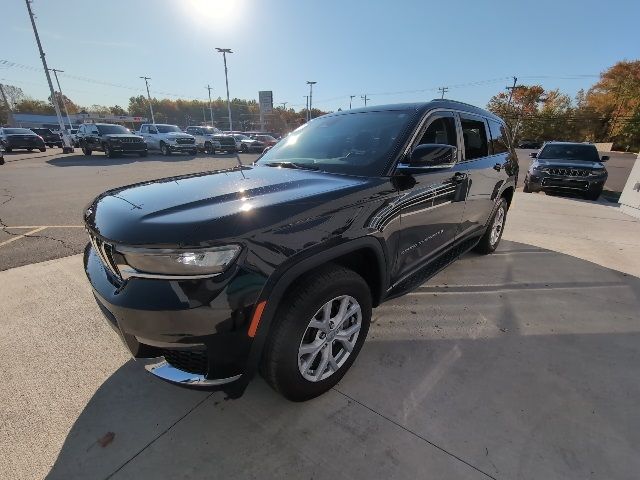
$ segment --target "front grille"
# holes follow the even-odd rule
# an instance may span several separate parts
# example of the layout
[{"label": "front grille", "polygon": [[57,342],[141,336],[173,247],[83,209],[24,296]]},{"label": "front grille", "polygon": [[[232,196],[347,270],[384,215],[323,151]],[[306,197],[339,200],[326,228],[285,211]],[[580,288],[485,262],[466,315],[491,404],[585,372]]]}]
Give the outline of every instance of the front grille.
[{"label": "front grille", "polygon": [[108,269],[112,274],[119,278],[120,276],[117,268],[113,259],[113,246],[90,234],[90,240],[95,251],[100,258],[102,262]]},{"label": "front grille", "polygon": [[236,144],[234,139],[230,137],[226,138],[222,137],[224,138],[218,138],[217,140],[219,141],[222,146],[234,146],[234,148]]},{"label": "front grille", "polygon": [[590,172],[589,170],[574,168],[550,168],[546,170],[553,175],[563,176],[578,177],[588,176]]},{"label": "front grille", "polygon": [[176,143],[181,144],[193,144],[195,143],[195,139],[193,138],[177,138],[176,141]]},{"label": "front grille", "polygon": [[206,375],[208,371],[208,362],[206,349],[162,349],[161,354],[169,364],[180,370],[195,374]]},{"label": "front grille", "polygon": [[566,189],[579,190],[586,190],[589,188],[589,184],[587,181],[573,180],[559,179],[547,178],[543,178],[542,183],[543,187],[549,187]]}]

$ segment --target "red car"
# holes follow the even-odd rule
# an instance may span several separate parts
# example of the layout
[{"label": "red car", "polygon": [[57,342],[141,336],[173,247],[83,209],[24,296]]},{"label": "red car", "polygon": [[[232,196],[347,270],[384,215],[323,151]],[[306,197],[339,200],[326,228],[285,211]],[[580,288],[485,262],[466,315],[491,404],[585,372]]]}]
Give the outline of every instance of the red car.
[{"label": "red car", "polygon": [[269,135],[252,135],[250,138],[261,142],[265,144],[266,146],[271,147],[275,145],[278,141],[273,137]]}]

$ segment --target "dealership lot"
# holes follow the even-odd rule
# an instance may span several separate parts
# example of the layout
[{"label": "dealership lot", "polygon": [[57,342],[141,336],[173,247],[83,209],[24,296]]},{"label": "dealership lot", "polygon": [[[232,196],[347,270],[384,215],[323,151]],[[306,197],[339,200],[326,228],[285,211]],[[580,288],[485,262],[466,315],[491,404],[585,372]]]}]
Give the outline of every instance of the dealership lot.
[{"label": "dealership lot", "polygon": [[[79,254],[87,240],[80,223],[83,208],[90,199],[107,188],[143,180],[235,165],[235,156],[119,158],[33,154],[29,157],[7,156],[8,163],[0,169],[0,217],[7,228],[0,238],[0,303],[3,307],[0,352],[6,363],[0,381],[0,478],[223,478],[300,477],[300,471],[313,478],[633,478],[640,467],[640,418],[636,405],[639,395],[640,309],[640,222],[618,212],[614,204],[553,196],[516,194],[502,244],[494,256],[469,254],[412,293],[377,308],[369,338],[352,370],[332,392],[308,403],[292,404],[273,392],[258,378],[239,401],[225,401],[222,395],[179,389],[149,377],[130,357],[101,317],[83,273]],[[634,157],[619,154],[607,166],[630,170]],[[609,190],[620,191],[618,174],[610,176]],[[522,172],[529,163],[520,151]],[[245,164],[256,156],[240,155]]]}]

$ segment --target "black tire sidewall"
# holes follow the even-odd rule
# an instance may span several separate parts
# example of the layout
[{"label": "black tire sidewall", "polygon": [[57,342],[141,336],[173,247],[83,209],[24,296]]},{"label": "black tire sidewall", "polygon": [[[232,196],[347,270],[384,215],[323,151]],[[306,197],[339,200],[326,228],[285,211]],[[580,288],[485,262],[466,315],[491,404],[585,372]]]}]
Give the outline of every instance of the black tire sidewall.
[{"label": "black tire sidewall", "polygon": [[[277,390],[290,400],[303,401],[317,396],[325,392],[337,384],[347,372],[358,355],[368,333],[372,311],[371,293],[364,279],[354,272],[337,266],[330,282],[314,282],[312,277],[305,288],[294,290],[277,314],[278,323],[273,327],[271,340],[266,347],[271,349],[268,355],[274,369],[271,373]],[[301,341],[311,319],[326,302],[342,295],[350,295],[356,299],[360,305],[362,314],[362,324],[355,346],[349,357],[339,370],[324,380],[317,382],[306,381],[298,369],[298,352]]]}]

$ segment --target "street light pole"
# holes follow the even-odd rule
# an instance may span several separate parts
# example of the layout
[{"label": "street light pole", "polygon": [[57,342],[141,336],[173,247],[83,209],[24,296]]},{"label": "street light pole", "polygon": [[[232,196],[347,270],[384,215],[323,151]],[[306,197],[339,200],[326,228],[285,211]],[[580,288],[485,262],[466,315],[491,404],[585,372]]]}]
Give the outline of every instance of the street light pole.
[{"label": "street light pole", "polygon": [[145,80],[146,88],[148,97],[148,101],[152,120],[152,124],[155,125],[155,121],[153,109],[150,95],[148,81],[152,78],[144,76],[138,77]]},{"label": "street light pole", "polygon": [[229,88],[228,81],[228,72],[226,58],[226,53],[233,53],[231,49],[225,48],[219,48],[215,47],[218,52],[223,54],[224,67],[225,71],[226,94],[227,94],[228,117],[229,121],[229,131],[233,131],[231,111],[230,102]]},{"label": "street light pole", "polygon": [[36,41],[50,90],[52,102],[55,110],[59,125],[63,138],[63,153],[69,153],[73,152],[73,147],[71,144],[69,136],[66,131],[63,121],[59,106],[57,101],[54,101],[55,97],[55,93],[47,65],[44,53],[35,22],[34,16],[31,7],[30,0],[25,0],[25,1],[30,18]]},{"label": "street light pole", "polygon": [[309,122],[312,118],[312,112],[311,114],[312,106],[312,99],[313,85],[317,83],[316,81],[307,81],[306,83],[310,86],[309,103],[308,113],[309,112],[308,116]]},{"label": "street light pole", "polygon": [[54,74],[58,88],[58,91],[60,95],[60,99],[65,111],[66,116],[70,131],[72,128],[72,126],[70,118],[66,104],[64,101],[64,97],[62,92],[61,89],[59,80],[57,74],[58,72],[62,73],[65,71],[55,69],[51,69],[51,71],[55,73]]},{"label": "street light pole", "polygon": [[350,95],[350,102],[349,106],[350,104],[349,109],[353,108],[352,107],[352,101],[354,97],[355,99],[356,95]]},{"label": "street light pole", "polygon": [[303,97],[306,99],[306,120],[308,123],[309,119],[309,96],[307,95]]},{"label": "street light pole", "polygon": [[211,124],[212,128],[214,126],[214,122],[212,106],[211,94],[212,86],[211,88],[208,84],[207,86],[209,98],[209,107],[211,119]]}]

